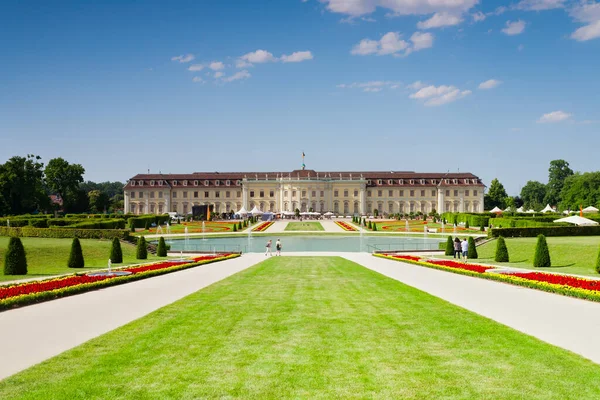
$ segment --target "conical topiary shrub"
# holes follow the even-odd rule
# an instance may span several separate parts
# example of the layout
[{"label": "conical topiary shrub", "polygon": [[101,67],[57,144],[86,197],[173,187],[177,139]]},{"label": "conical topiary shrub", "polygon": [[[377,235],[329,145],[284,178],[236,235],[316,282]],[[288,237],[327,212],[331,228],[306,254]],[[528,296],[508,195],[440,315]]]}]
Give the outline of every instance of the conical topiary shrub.
[{"label": "conical topiary shrub", "polygon": [[448,237],[445,250],[445,255],[448,256],[453,256],[454,254],[454,245],[453,240],[451,236],[448,236]]},{"label": "conical topiary shrub", "polygon": [[117,263],[115,264],[121,263],[123,262],[123,258],[122,251],[119,239],[115,237],[112,241],[110,257],[111,263]]},{"label": "conical topiary shrub", "polygon": [[465,223],[465,228],[468,229],[470,228],[470,225],[468,219]]},{"label": "conical topiary shrub", "polygon": [[158,246],[157,249],[157,256],[162,257],[166,257],[167,255],[167,251],[165,241],[163,237],[161,236],[159,240]]},{"label": "conical topiary shrub", "polygon": [[367,229],[368,227],[368,229],[372,229],[372,226],[371,221],[368,221]]},{"label": "conical topiary shrub", "polygon": [[533,266],[538,268],[551,267],[551,261],[549,251],[547,244],[546,239],[544,235],[540,234],[537,238],[537,242],[533,262]]},{"label": "conical topiary shrub", "polygon": [[141,236],[138,240],[136,252],[136,259],[141,259],[139,260],[147,259],[147,248],[146,241],[144,236]]},{"label": "conical topiary shrub", "polygon": [[147,220],[145,224],[145,230],[149,230],[150,228],[150,221]]},{"label": "conical topiary shrub", "polygon": [[233,232],[237,232],[237,224],[233,224],[233,230],[232,228]]},{"label": "conical topiary shrub", "polygon": [[68,268],[84,268],[84,259],[82,250],[80,242],[78,238],[73,238],[72,244],[70,253],[68,261]]},{"label": "conical topiary shrub", "polygon": [[7,251],[5,255],[4,272],[5,275],[27,275],[27,265],[26,254],[20,238],[15,237],[11,237],[9,241],[8,247]]},{"label": "conical topiary shrub", "polygon": [[474,237],[469,237],[468,240],[468,251],[467,258],[470,259],[477,259],[478,257],[478,255],[474,239],[472,238]]},{"label": "conical topiary shrub", "polygon": [[509,262],[509,254],[506,245],[505,240],[501,235],[498,239],[496,249],[495,256],[494,260],[497,262]]},{"label": "conical topiary shrub", "polygon": [[372,229],[373,231],[377,231],[377,224],[375,223],[372,224]]}]

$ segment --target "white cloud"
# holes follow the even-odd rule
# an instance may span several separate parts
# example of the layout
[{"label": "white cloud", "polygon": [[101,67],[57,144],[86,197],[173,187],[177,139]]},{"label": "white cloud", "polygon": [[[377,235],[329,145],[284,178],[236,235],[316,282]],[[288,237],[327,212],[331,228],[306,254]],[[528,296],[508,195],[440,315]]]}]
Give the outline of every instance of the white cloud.
[{"label": "white cloud", "polygon": [[292,62],[300,62],[313,59],[313,54],[309,51],[298,51],[300,52],[295,52],[290,55],[282,55],[280,59],[281,59],[281,61],[285,63]]},{"label": "white cloud", "polygon": [[372,13],[378,7],[390,10],[395,15],[425,15],[440,12],[450,12],[456,14],[460,14],[467,11],[479,2],[479,0],[319,0],[327,4],[326,7],[329,11],[354,16],[359,16]]},{"label": "white cloud", "polygon": [[194,65],[190,65],[188,68],[189,71],[196,72],[200,71],[204,69],[204,65],[200,64],[193,64]]},{"label": "white cloud", "polygon": [[456,101],[473,93],[469,90],[462,91],[454,86],[450,86],[442,85],[437,87],[432,85],[430,86],[424,87],[409,96],[410,98],[418,100],[424,100],[424,104],[427,106],[436,106],[445,104]]},{"label": "white cloud", "polygon": [[220,71],[216,72],[215,71],[214,78],[217,79],[223,77],[225,75],[224,72]]},{"label": "white cloud", "polygon": [[250,63],[244,60],[238,59],[235,62],[235,66],[240,69],[243,68],[253,67],[253,64]]},{"label": "white cloud", "polygon": [[255,64],[262,63],[273,62],[277,61],[277,58],[273,56],[273,54],[265,50],[260,50],[260,49],[253,52],[248,53],[240,57],[240,59],[249,63]]},{"label": "white cloud", "polygon": [[550,9],[563,8],[565,5],[566,0],[521,0],[516,6],[515,8],[523,10],[535,11],[550,10]]},{"label": "white cloud", "polygon": [[494,79],[491,79],[481,83],[478,87],[479,89],[483,89],[483,90],[487,89],[491,89],[495,88],[501,84],[502,82],[498,80]]},{"label": "white cloud", "polygon": [[224,69],[225,67],[225,66],[222,62],[218,62],[214,61],[216,62],[211,62],[208,67],[212,70],[214,71],[218,71]]},{"label": "white cloud", "polygon": [[577,22],[585,24],[585,25],[579,28],[571,34],[571,38],[578,41],[586,41],[600,37],[600,2],[582,1],[576,6],[569,11],[570,16]]},{"label": "white cloud", "polygon": [[440,12],[435,14],[425,21],[421,21],[417,23],[418,29],[427,29],[443,27],[448,26],[452,26],[460,24],[463,20],[461,17],[456,15],[445,12]]},{"label": "white cloud", "polygon": [[172,61],[176,61],[180,63],[186,63],[191,61],[195,59],[194,55],[190,54],[185,54],[187,55],[182,55],[176,56],[171,58]]},{"label": "white cloud", "polygon": [[421,89],[426,86],[424,83],[419,80],[420,81],[416,81],[408,85],[407,87],[412,90],[417,90]]},{"label": "white cloud", "polygon": [[368,87],[363,89],[364,92],[379,92],[383,89],[379,87]]},{"label": "white cloud", "polygon": [[380,91],[384,88],[397,89],[401,87],[401,82],[395,81],[368,81],[366,82],[356,82],[349,84],[339,84],[335,87],[343,89],[352,89],[356,88],[361,89],[366,92],[376,92]]},{"label": "white cloud", "polygon": [[372,54],[381,55],[389,55],[400,56],[407,55],[414,51],[432,47],[434,36],[430,33],[415,32],[410,38],[410,42],[403,40],[398,32],[388,32],[379,40],[363,39],[351,49],[351,54],[356,55],[368,55]]},{"label": "white cloud", "polygon": [[200,77],[194,77],[192,80],[193,82],[198,83],[204,83],[205,81]]},{"label": "white cloud", "polygon": [[519,20],[514,22],[508,21],[506,23],[506,27],[501,31],[508,35],[516,35],[520,34],[524,31],[526,24],[523,20]]},{"label": "white cloud", "polygon": [[227,82],[231,82],[237,80],[246,79],[251,77],[251,74],[246,70],[241,70],[243,71],[239,71],[233,75],[226,78],[223,78],[223,81]]},{"label": "white cloud", "polygon": [[543,115],[537,122],[540,123],[554,123],[563,121],[568,119],[571,118],[572,114],[564,112],[565,111],[554,111]]},{"label": "white cloud", "polygon": [[471,15],[473,19],[474,22],[480,22],[485,20],[486,19],[486,15],[483,13],[479,11]]}]

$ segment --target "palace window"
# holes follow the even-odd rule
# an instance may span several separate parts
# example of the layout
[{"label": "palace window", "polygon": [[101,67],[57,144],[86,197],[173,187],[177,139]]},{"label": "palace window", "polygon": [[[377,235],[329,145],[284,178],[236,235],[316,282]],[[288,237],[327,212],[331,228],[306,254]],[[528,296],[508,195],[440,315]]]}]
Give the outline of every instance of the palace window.
[{"label": "palace window", "polygon": [[316,191],[312,191],[312,194],[311,195],[313,198],[316,197]]},{"label": "palace window", "polygon": [[143,186],[144,183],[143,180],[141,180],[138,182],[139,186]]},{"label": "palace window", "polygon": [[198,180],[194,180],[193,183],[194,186],[198,186],[199,183]]},{"label": "palace window", "polygon": [[389,190],[388,193],[388,197],[393,197],[393,193],[394,191],[393,190]]},{"label": "palace window", "polygon": [[445,179],[445,183],[448,184],[449,184],[449,179]]},{"label": "palace window", "polygon": [[163,192],[161,191],[158,192],[158,197],[161,198],[163,198]]},{"label": "palace window", "polygon": [[378,185],[382,185],[382,181],[380,178],[378,181]]},{"label": "palace window", "polygon": [[477,184],[477,179],[472,179],[472,183],[475,184]]},{"label": "palace window", "polygon": [[338,197],[338,190],[335,190],[334,193],[334,197]]},{"label": "palace window", "polygon": [[403,185],[403,179],[399,179],[398,183],[401,185]]},{"label": "palace window", "polygon": [[220,180],[215,180],[215,186],[219,186],[220,184]]},{"label": "palace window", "polygon": [[150,186],[154,186],[155,182],[156,181],[152,180],[150,182]]},{"label": "palace window", "polygon": [[464,179],[464,183],[467,184],[469,183],[469,180],[468,179]]},{"label": "palace window", "polygon": [[458,180],[457,179],[453,179],[453,184],[457,184],[458,182]]},{"label": "palace window", "polygon": [[172,193],[172,197],[175,198],[177,198],[177,192],[173,191]]},{"label": "palace window", "polygon": [[131,198],[135,198],[135,192],[130,192],[130,196]]},{"label": "palace window", "polygon": [[189,205],[185,204],[183,206],[183,213],[186,214],[187,214],[188,206]]},{"label": "palace window", "polygon": [[358,190],[354,190],[354,197],[358,197],[359,193]]},{"label": "palace window", "polygon": [[288,192],[286,191],[284,191],[283,196],[285,198],[287,198],[288,194]]},{"label": "palace window", "polygon": [[436,180],[434,179],[430,181],[432,182],[431,183],[435,185],[436,184]]},{"label": "palace window", "polygon": [[348,190],[344,190],[344,197],[348,197],[349,193]]},{"label": "palace window", "polygon": [[251,198],[255,197],[254,196],[254,191],[250,191],[249,193]]},{"label": "palace window", "polygon": [[478,195],[478,191],[477,190],[473,190],[473,196],[477,196]]},{"label": "palace window", "polygon": [[193,193],[193,197],[196,198],[198,198],[199,194],[197,191],[194,191]]},{"label": "palace window", "polygon": [[292,192],[292,198],[295,198],[296,196],[296,192],[294,189]]},{"label": "palace window", "polygon": [[399,196],[402,197],[404,197],[404,190],[400,190],[399,192]]},{"label": "palace window", "polygon": [[414,190],[410,190],[410,197],[414,197]]},{"label": "palace window", "polygon": [[205,180],[204,183],[205,186],[209,186],[210,183],[209,180]]},{"label": "palace window", "polygon": [[378,190],[378,195],[377,193],[378,197],[382,197],[382,190]]},{"label": "palace window", "polygon": [[431,192],[431,196],[434,197],[436,196],[436,190],[432,190]]},{"label": "palace window", "polygon": [[414,180],[412,178],[410,181],[411,186],[412,185],[414,184]]},{"label": "palace window", "polygon": [[450,196],[450,190],[446,190],[445,192],[445,196]]},{"label": "palace window", "polygon": [[368,190],[367,193],[367,197],[371,197],[372,195],[371,190]]},{"label": "palace window", "polygon": [[421,197],[425,197],[425,190],[421,190]]},{"label": "palace window", "polygon": [[152,204],[150,206],[150,213],[154,213],[155,211],[155,206],[156,205]]},{"label": "palace window", "polygon": [[209,198],[209,192],[207,191],[204,192],[204,197],[207,198]]},{"label": "palace window", "polygon": [[131,181],[131,186],[135,186],[135,181]]},{"label": "palace window", "polygon": [[177,180],[174,180],[172,183],[173,186],[177,186]]},{"label": "palace window", "polygon": [[458,195],[458,190],[454,190],[454,196],[457,197]]},{"label": "palace window", "polygon": [[239,198],[241,198],[242,194],[242,193],[241,191],[237,191],[236,193],[236,197]]},{"label": "palace window", "polygon": [[264,192],[262,189],[259,193],[259,197],[263,198],[264,196]]},{"label": "palace window", "polygon": [[468,198],[469,194],[469,190],[465,190],[465,196],[467,196]]},{"label": "palace window", "polygon": [[183,198],[187,198],[188,197],[188,193],[189,192],[185,191],[183,193]]},{"label": "palace window", "polygon": [[187,186],[188,182],[189,181],[185,180],[183,182],[183,186]]},{"label": "palace window", "polygon": [[393,185],[394,183],[393,179],[389,179],[391,180],[388,180],[388,184]]},{"label": "palace window", "polygon": [[241,185],[241,181],[240,180],[236,180],[236,185],[239,186]]},{"label": "palace window", "polygon": [[143,198],[143,192],[139,192],[138,195],[138,196],[140,199]]},{"label": "palace window", "polygon": [[150,198],[155,198],[155,192],[150,192]]},{"label": "palace window", "polygon": [[425,184],[425,179],[420,179],[420,183],[423,184]]},{"label": "palace window", "polygon": [[215,193],[215,197],[218,198],[220,198],[220,191],[216,191]]},{"label": "palace window", "polygon": [[230,191],[226,191],[225,194],[226,194],[226,198],[230,198]]},{"label": "palace window", "polygon": [[320,197],[324,197],[324,191],[320,191]]},{"label": "palace window", "polygon": [[163,214],[163,204],[159,204],[158,208],[158,212],[159,214]]},{"label": "palace window", "polygon": [[272,189],[269,193],[269,197],[272,197],[270,198],[274,197],[274,192]]},{"label": "palace window", "polygon": [[367,181],[367,185],[371,185],[371,181],[369,178]]},{"label": "palace window", "polygon": [[225,184],[226,182],[226,186],[230,186],[231,182],[230,180],[226,180]]},{"label": "palace window", "polygon": [[302,197],[306,197],[306,191],[303,190],[302,193]]}]

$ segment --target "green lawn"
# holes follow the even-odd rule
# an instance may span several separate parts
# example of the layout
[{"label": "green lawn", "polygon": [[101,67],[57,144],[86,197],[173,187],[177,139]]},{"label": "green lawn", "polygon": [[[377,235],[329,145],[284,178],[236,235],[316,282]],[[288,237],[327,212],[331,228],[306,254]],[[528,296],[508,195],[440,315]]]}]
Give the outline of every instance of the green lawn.
[{"label": "green lawn", "polygon": [[[66,266],[69,257],[72,239],[28,238],[21,238],[27,256],[28,266],[28,275],[14,275],[8,276],[4,275],[4,258],[8,245],[9,237],[0,237],[0,262],[2,266],[0,273],[0,282],[3,281],[80,272],[101,268],[106,268],[110,256],[111,240],[80,239],[85,261],[85,269],[71,269]],[[112,264],[118,266],[142,262],[135,259],[136,251],[135,246],[121,243],[124,264]],[[148,253],[148,260],[157,260],[160,258]]]},{"label": "green lawn", "polygon": [[[546,237],[551,258],[552,267],[543,269],[543,271],[549,271],[585,275],[598,277],[599,275],[595,270],[595,265],[600,245],[600,237]],[[479,257],[477,261],[488,264],[505,265],[522,268],[533,269],[533,259],[537,238],[507,238],[505,240],[509,253],[510,263],[495,263],[494,258],[497,241],[494,240],[480,246],[477,249]]]},{"label": "green lawn", "polygon": [[74,349],[0,382],[0,399],[183,399],[216,398],[239,399],[399,399],[600,399],[600,366],[572,353],[552,346],[340,258],[273,257],[264,262]]},{"label": "green lawn", "polygon": [[320,222],[289,222],[284,230],[287,231],[324,231],[324,229]]}]

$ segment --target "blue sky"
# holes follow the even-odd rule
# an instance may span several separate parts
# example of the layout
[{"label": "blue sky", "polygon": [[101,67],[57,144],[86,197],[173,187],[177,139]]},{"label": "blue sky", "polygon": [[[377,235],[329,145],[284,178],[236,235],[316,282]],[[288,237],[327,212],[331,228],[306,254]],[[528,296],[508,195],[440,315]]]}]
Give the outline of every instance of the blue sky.
[{"label": "blue sky", "polygon": [[549,161],[559,158],[567,160],[575,171],[597,171],[597,150],[600,146],[600,1],[547,0],[501,1],[478,0],[353,0],[227,1],[201,1],[5,2],[0,11],[0,133],[0,163],[14,155],[40,154],[45,161],[58,156],[85,166],[87,180],[124,180],[142,172],[184,173],[196,171],[290,171],[299,167],[304,149],[307,168],[322,170],[410,170],[426,172],[469,171],[481,177],[487,185],[496,176],[513,195],[530,179],[546,182]]}]

